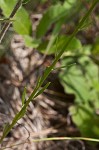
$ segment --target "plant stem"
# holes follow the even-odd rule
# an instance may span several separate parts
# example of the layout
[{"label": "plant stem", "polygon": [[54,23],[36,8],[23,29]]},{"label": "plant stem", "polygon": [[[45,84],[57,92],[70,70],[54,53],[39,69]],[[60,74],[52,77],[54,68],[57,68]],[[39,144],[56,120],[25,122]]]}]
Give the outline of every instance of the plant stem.
[{"label": "plant stem", "polygon": [[[0,33],[0,43],[1,43],[7,31],[10,26],[11,22],[6,22],[3,27]],[[15,15],[18,10],[22,4],[22,0],[18,0],[16,4],[9,17],[9,19],[12,19]]]}]

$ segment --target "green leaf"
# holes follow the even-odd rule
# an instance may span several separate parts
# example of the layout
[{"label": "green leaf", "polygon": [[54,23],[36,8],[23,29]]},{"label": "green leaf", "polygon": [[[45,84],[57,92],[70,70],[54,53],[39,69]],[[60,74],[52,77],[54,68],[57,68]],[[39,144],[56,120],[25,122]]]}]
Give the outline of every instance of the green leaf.
[{"label": "green leaf", "polygon": [[[48,52],[48,54],[55,54],[56,52],[56,44],[57,46],[57,52],[59,52],[63,46],[68,40],[70,37],[69,36],[61,35],[58,39],[57,44],[55,41],[54,43],[51,47]],[[73,38],[73,39],[70,43],[68,47],[68,48],[65,49],[65,51],[69,50],[67,51],[72,51],[77,50],[77,51],[82,49],[82,45],[79,39],[75,38]],[[37,49],[41,52],[44,53],[46,53],[46,49],[48,44],[47,40],[46,42],[41,43],[38,47]]]},{"label": "green leaf", "polygon": [[[58,42],[57,38],[59,33],[61,29],[61,27],[64,21],[64,19],[60,19],[55,26],[53,30],[51,35],[50,40],[47,45],[45,52],[45,56],[46,55],[50,53],[50,50],[53,44],[56,42],[56,48],[57,48],[57,40]],[[57,49],[56,49],[56,50],[57,50]]]},{"label": "green leaf", "polygon": [[41,78],[39,86],[40,84],[40,87],[48,75],[50,71],[51,73],[52,68],[51,70],[51,66],[47,67],[46,68],[42,77]]},{"label": "green leaf", "polygon": [[[75,94],[76,98],[76,102],[77,100],[80,104],[81,100],[82,102],[86,102],[90,99],[93,100],[98,98],[97,95],[97,88],[96,84],[98,81],[98,70],[97,68],[91,60],[86,56],[79,57],[78,60],[77,59],[77,55],[73,57],[65,57],[62,61],[62,65],[66,65],[74,63],[77,61],[77,63],[77,64],[69,68],[62,70],[59,76],[60,78],[61,83],[63,86],[65,91],[71,93]],[[94,75],[93,73],[94,71]]]},{"label": "green leaf", "polygon": [[[26,10],[25,10],[23,7],[19,9],[14,18],[15,21],[13,22],[14,30],[18,33],[22,35],[30,35],[32,31],[32,25],[28,14]],[[17,1],[15,0],[0,0],[0,7],[3,11],[3,14],[6,16],[4,17],[9,17],[9,16],[13,9]]]},{"label": "green leaf", "polygon": [[[81,26],[79,30],[83,30],[89,27],[92,23],[91,19],[89,18],[88,17],[82,26]],[[81,19],[80,18],[80,20],[81,20]]]},{"label": "green leaf", "polygon": [[78,108],[77,106],[73,106],[69,108],[69,110],[72,115],[72,119],[75,124],[76,124],[80,131],[82,135],[82,136],[86,137],[95,138],[99,138],[99,116],[97,116],[94,112],[94,108],[90,108],[90,106],[87,102],[86,104],[78,105]]},{"label": "green leaf", "polygon": [[31,35],[32,31],[32,27],[31,22],[29,16],[27,12],[24,8],[21,8],[17,13],[15,16],[15,19],[17,21],[13,23],[15,31],[20,34],[23,35]]},{"label": "green leaf", "polygon": [[12,1],[8,0],[0,0],[0,7],[3,11],[3,13],[6,17],[10,17],[9,16],[11,13],[17,1],[18,0],[10,0]]},{"label": "green leaf", "polygon": [[50,82],[49,82],[42,88],[40,88],[42,89],[38,91],[35,96],[36,97],[44,92],[45,88],[46,90],[47,88],[50,84]]},{"label": "green leaf", "polygon": [[92,60],[99,66],[99,37],[97,37],[93,45],[92,44],[91,54],[92,52],[91,56]]},{"label": "green leaf", "polygon": [[5,134],[9,128],[10,124],[9,123],[6,123],[5,125],[4,123],[3,134]]},{"label": "green leaf", "polygon": [[26,113],[27,109],[23,109],[22,113],[19,115],[18,120],[20,120]]},{"label": "green leaf", "polygon": [[22,95],[22,106],[25,104],[26,100],[26,87],[25,87],[23,92]]},{"label": "green leaf", "polygon": [[[64,19],[66,20],[64,21],[69,21],[70,17],[71,19],[71,14],[75,14],[77,11],[79,7],[79,3],[77,0],[77,6],[76,4],[76,0],[73,0],[72,3],[67,2],[66,1],[64,5],[62,5],[59,3],[55,5],[52,6],[48,9],[47,10],[44,14],[41,20],[40,21],[40,22],[37,28],[37,33],[36,33],[38,38],[39,38],[45,34],[52,24],[60,20],[61,19],[65,20]],[[72,13],[69,12],[72,11]]]},{"label": "green leaf", "polygon": [[59,4],[58,4],[54,6],[51,6],[43,16],[43,17],[40,22],[37,28],[37,37],[39,38],[46,33],[46,32],[52,23],[60,19],[58,18],[59,16],[60,15],[65,12],[65,8],[63,8],[63,6]]},{"label": "green leaf", "polygon": [[76,65],[76,63],[74,63],[66,66],[62,66],[54,68],[53,70],[64,69],[64,68],[73,67],[71,66]]},{"label": "green leaf", "polygon": [[41,78],[43,78],[39,76],[37,80],[36,87],[35,88],[41,87],[40,86],[41,82]]},{"label": "green leaf", "polygon": [[25,4],[29,2],[31,0],[23,0],[22,3],[23,4]]},{"label": "green leaf", "polygon": [[25,35],[24,38],[25,45],[32,48],[37,48],[39,46],[40,42],[40,40],[35,39],[32,37],[28,35]]}]

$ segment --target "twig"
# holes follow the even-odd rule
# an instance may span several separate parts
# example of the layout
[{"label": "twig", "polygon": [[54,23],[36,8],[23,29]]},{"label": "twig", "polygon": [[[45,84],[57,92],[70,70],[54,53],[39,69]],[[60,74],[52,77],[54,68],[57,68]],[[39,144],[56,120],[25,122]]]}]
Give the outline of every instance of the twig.
[{"label": "twig", "polygon": [[[4,37],[4,36],[6,33],[11,23],[12,22],[6,22],[3,27],[0,33],[0,43],[1,43]],[[9,17],[9,19],[12,19],[15,15],[18,10],[22,4],[22,0],[18,0],[18,1],[15,6]]]}]

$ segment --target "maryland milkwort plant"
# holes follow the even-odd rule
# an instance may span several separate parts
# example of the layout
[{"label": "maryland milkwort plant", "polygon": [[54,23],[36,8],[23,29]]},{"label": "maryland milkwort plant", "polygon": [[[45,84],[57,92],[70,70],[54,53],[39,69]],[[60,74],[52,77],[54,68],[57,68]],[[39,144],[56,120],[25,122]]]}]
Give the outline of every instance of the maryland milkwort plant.
[{"label": "maryland milkwort plant", "polygon": [[[49,82],[43,87],[41,87],[45,80],[48,76],[50,73],[54,68],[57,62],[60,58],[64,52],[65,49],[68,48],[69,45],[77,33],[82,27],[87,18],[88,18],[96,5],[99,1],[99,0],[94,0],[90,8],[83,18],[81,20],[76,27],[74,31],[71,35],[67,41],[63,46],[62,48],[55,57],[55,58],[51,65],[45,69],[44,73],[41,78],[40,76],[39,79],[38,77],[37,83],[33,91],[30,96],[26,101],[25,99],[26,89],[25,87],[22,95],[22,106],[21,110],[17,113],[11,123],[12,124],[7,123],[4,128],[2,138],[1,136],[0,142],[1,144],[3,140],[14,126],[17,122],[20,119],[25,115],[27,108],[30,102],[33,100],[39,95],[49,86],[50,82]],[[27,0],[18,0],[10,15],[7,20],[8,21],[4,20],[2,20],[6,22],[5,23],[1,31],[0,36],[0,40],[1,42],[3,38],[10,25],[12,21],[14,16],[23,3],[25,3],[29,1]],[[82,138],[76,137],[78,138],[74,138],[77,139],[89,140],[91,139]],[[57,140],[62,138],[50,138],[49,140]],[[65,138],[65,137],[61,139],[74,139],[72,138],[68,138],[70,137]],[[99,142],[99,140],[92,139],[94,140],[92,141],[95,141]],[[49,139],[41,139],[43,140],[47,140]],[[36,141],[41,141],[39,140],[33,140]]]}]

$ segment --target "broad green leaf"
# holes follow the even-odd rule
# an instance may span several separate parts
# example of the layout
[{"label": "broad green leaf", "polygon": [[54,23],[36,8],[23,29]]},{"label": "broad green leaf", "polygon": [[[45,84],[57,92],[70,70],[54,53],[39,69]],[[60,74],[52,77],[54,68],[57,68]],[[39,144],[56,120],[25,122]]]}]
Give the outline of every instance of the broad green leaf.
[{"label": "broad green leaf", "polygon": [[99,37],[97,37],[93,45],[92,46],[91,53],[92,51],[91,57],[94,62],[99,66]]},{"label": "broad green leaf", "polygon": [[[69,110],[72,117],[73,122],[74,122],[81,132],[82,136],[89,137],[99,138],[99,117],[96,112],[99,108],[99,101],[98,97],[99,89],[98,82],[99,84],[98,77],[98,69],[96,65],[93,62],[87,55],[90,55],[90,51],[91,47],[89,45],[82,50],[83,54],[78,53],[75,53],[75,55],[64,57],[62,61],[62,65],[66,65],[71,64],[75,62],[77,62],[76,65],[72,66],[73,67],[67,68],[62,70],[59,76],[61,83],[63,86],[66,93],[71,93],[75,95],[75,106],[70,107],[70,109]],[[92,126],[89,126],[90,125]]]},{"label": "broad green leaf", "polygon": [[[37,28],[37,37],[39,38],[44,35],[52,24],[60,20],[61,19],[65,20],[64,19],[66,20],[64,21],[69,21],[70,17],[71,19],[71,15],[73,16],[77,11],[79,7],[80,2],[79,4],[78,0],[77,3],[78,5],[74,5],[76,4],[76,0],[73,0],[72,3],[72,4],[68,2],[65,3],[69,6],[66,7],[66,5],[62,5],[59,3],[55,5],[52,6],[48,9],[47,10],[44,14]],[[72,11],[72,13],[69,12]]]},{"label": "broad green leaf", "polygon": [[32,27],[30,19],[28,14],[24,8],[21,8],[17,13],[15,16],[15,18],[16,22],[13,22],[14,28],[16,32],[22,35],[31,35],[32,31]]},{"label": "broad green leaf", "polygon": [[86,137],[95,138],[99,138],[99,116],[96,115],[95,112],[94,108],[90,108],[90,105],[86,103],[87,104],[82,104],[80,107],[79,104],[77,108],[77,106],[73,106],[69,108],[69,110],[72,115],[72,119],[75,124],[76,124],[80,131],[82,135],[82,136]]},{"label": "broad green leaf", "polygon": [[5,17],[9,17],[9,16],[11,13],[17,1],[18,0],[10,0],[12,1],[8,0],[0,0],[0,7],[3,11],[3,15],[4,13]]},{"label": "broad green leaf", "polygon": [[78,69],[76,73],[76,69],[72,69],[74,68],[76,67],[73,66],[71,70],[67,69],[69,70],[68,73],[67,75],[67,73],[63,75],[65,76],[61,77],[62,79],[61,84],[62,82],[62,84],[65,88],[65,92],[67,89],[67,92],[72,93],[76,95],[76,99],[83,102],[84,101],[85,101],[90,98],[88,91],[89,93],[88,88],[86,84],[86,82],[83,78],[83,74],[79,71],[78,72]]},{"label": "broad green leaf", "polygon": [[40,42],[40,40],[35,39],[32,37],[28,35],[25,35],[24,38],[25,45],[32,48],[37,48],[39,46]]},{"label": "broad green leaf", "polygon": [[[96,88],[98,87],[95,87],[97,82],[98,82],[98,70],[97,68],[91,60],[87,57],[82,57],[77,60],[76,61],[77,57],[67,57],[62,60],[62,65],[66,65],[71,64],[77,62],[75,61],[79,62],[79,63],[69,68],[69,67],[66,69],[62,70],[59,76],[60,78],[60,80],[63,86],[65,91],[70,93],[74,93],[76,97],[76,101],[81,102],[81,101],[85,102],[89,100],[90,99],[92,100],[95,99],[99,98],[97,96],[97,92]],[[94,71],[94,75],[93,73]]]},{"label": "broad green leaf", "polygon": [[91,51],[93,55],[98,55],[99,53],[99,39],[98,37],[92,47]]},{"label": "broad green leaf", "polygon": [[[61,35],[58,39],[57,44],[55,41],[54,43],[51,47],[49,51],[48,50],[48,54],[55,54],[56,52],[56,44],[57,46],[57,52],[59,52],[63,46],[68,40],[70,37],[69,36]],[[70,43],[68,47],[68,48],[65,49],[65,51],[72,51],[77,50],[77,51],[82,49],[82,45],[79,39],[75,38],[73,38],[73,39]],[[38,48],[37,48],[40,52],[45,53],[47,52],[45,51],[48,44],[48,42],[42,42],[44,43],[40,44]]]},{"label": "broad green leaf", "polygon": [[59,20],[58,16],[59,18],[59,14],[60,15],[63,13],[65,13],[65,8],[63,8],[63,6],[59,4],[58,4],[54,6],[51,6],[43,16],[43,17],[40,22],[37,28],[37,37],[40,37],[45,34],[48,29],[53,22]]},{"label": "broad green leaf", "polygon": [[[29,18],[29,16],[26,10],[22,7],[23,8],[20,8],[13,19],[16,21],[13,22],[14,30],[18,33],[24,35],[30,35],[32,30],[32,27],[31,22]],[[4,17],[9,17],[9,16],[13,9],[17,1],[15,0],[0,0],[0,8],[3,10],[3,14],[6,16]]]},{"label": "broad green leaf", "polygon": [[22,94],[22,106],[25,104],[26,100],[26,87],[25,87]]}]

